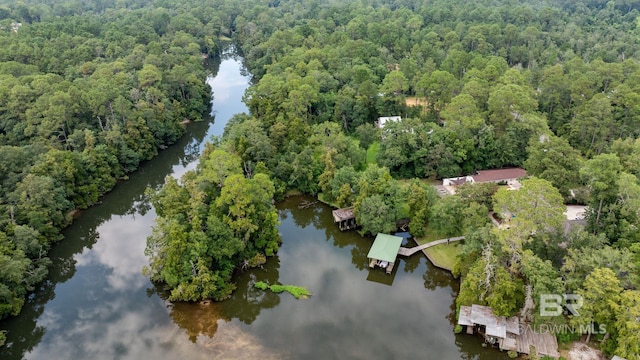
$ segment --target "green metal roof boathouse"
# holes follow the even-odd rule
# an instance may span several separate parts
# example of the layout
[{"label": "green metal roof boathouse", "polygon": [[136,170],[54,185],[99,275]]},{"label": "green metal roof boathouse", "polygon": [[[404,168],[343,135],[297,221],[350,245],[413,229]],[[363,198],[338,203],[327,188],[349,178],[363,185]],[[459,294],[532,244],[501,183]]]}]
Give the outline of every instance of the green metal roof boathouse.
[{"label": "green metal roof boathouse", "polygon": [[378,233],[370,250],[367,256],[369,260],[369,264],[370,268],[374,268],[376,266],[386,269],[386,274],[391,274],[403,239],[404,238],[396,236],[380,233]]}]

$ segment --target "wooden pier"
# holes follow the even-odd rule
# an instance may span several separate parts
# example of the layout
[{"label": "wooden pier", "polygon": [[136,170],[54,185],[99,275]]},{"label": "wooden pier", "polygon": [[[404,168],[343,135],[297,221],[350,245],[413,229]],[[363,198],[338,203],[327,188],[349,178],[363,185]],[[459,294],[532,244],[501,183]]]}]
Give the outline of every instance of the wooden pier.
[{"label": "wooden pier", "polygon": [[405,256],[410,256],[417,252],[437,245],[444,244],[448,244],[448,243],[462,240],[466,237],[462,236],[458,236],[460,237],[455,237],[437,240],[411,248],[400,247],[397,254]]}]

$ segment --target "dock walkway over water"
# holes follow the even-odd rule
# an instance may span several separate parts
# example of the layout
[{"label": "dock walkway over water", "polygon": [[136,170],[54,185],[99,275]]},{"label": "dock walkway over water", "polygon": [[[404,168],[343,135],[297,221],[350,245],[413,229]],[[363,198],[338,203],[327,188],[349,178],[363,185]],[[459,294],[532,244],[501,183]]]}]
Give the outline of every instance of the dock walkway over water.
[{"label": "dock walkway over water", "polygon": [[410,248],[400,247],[397,254],[405,256],[410,256],[417,252],[433,246],[450,243],[451,242],[463,240],[466,237],[462,236],[454,237],[436,240],[431,242],[414,247]]}]

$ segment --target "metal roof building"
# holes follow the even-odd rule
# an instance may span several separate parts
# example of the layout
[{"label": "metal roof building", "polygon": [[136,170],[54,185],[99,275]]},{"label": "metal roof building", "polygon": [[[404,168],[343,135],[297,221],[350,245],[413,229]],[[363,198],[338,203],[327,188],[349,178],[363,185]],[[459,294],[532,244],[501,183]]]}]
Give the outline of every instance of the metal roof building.
[{"label": "metal roof building", "polygon": [[402,237],[395,236],[386,234],[378,233],[372,246],[367,256],[370,261],[370,267],[378,266],[386,269],[387,273],[391,273],[403,239]]}]

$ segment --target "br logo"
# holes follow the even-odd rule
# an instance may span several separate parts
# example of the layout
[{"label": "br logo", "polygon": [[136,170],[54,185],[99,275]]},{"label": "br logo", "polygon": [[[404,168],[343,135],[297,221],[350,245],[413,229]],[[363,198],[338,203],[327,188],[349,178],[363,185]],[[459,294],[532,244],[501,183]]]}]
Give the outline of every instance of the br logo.
[{"label": "br logo", "polygon": [[564,311],[565,307],[572,316],[580,316],[578,311],[583,305],[583,299],[581,295],[575,294],[566,294],[562,295],[558,294],[540,294],[540,316],[548,316],[552,317],[561,315]]}]

